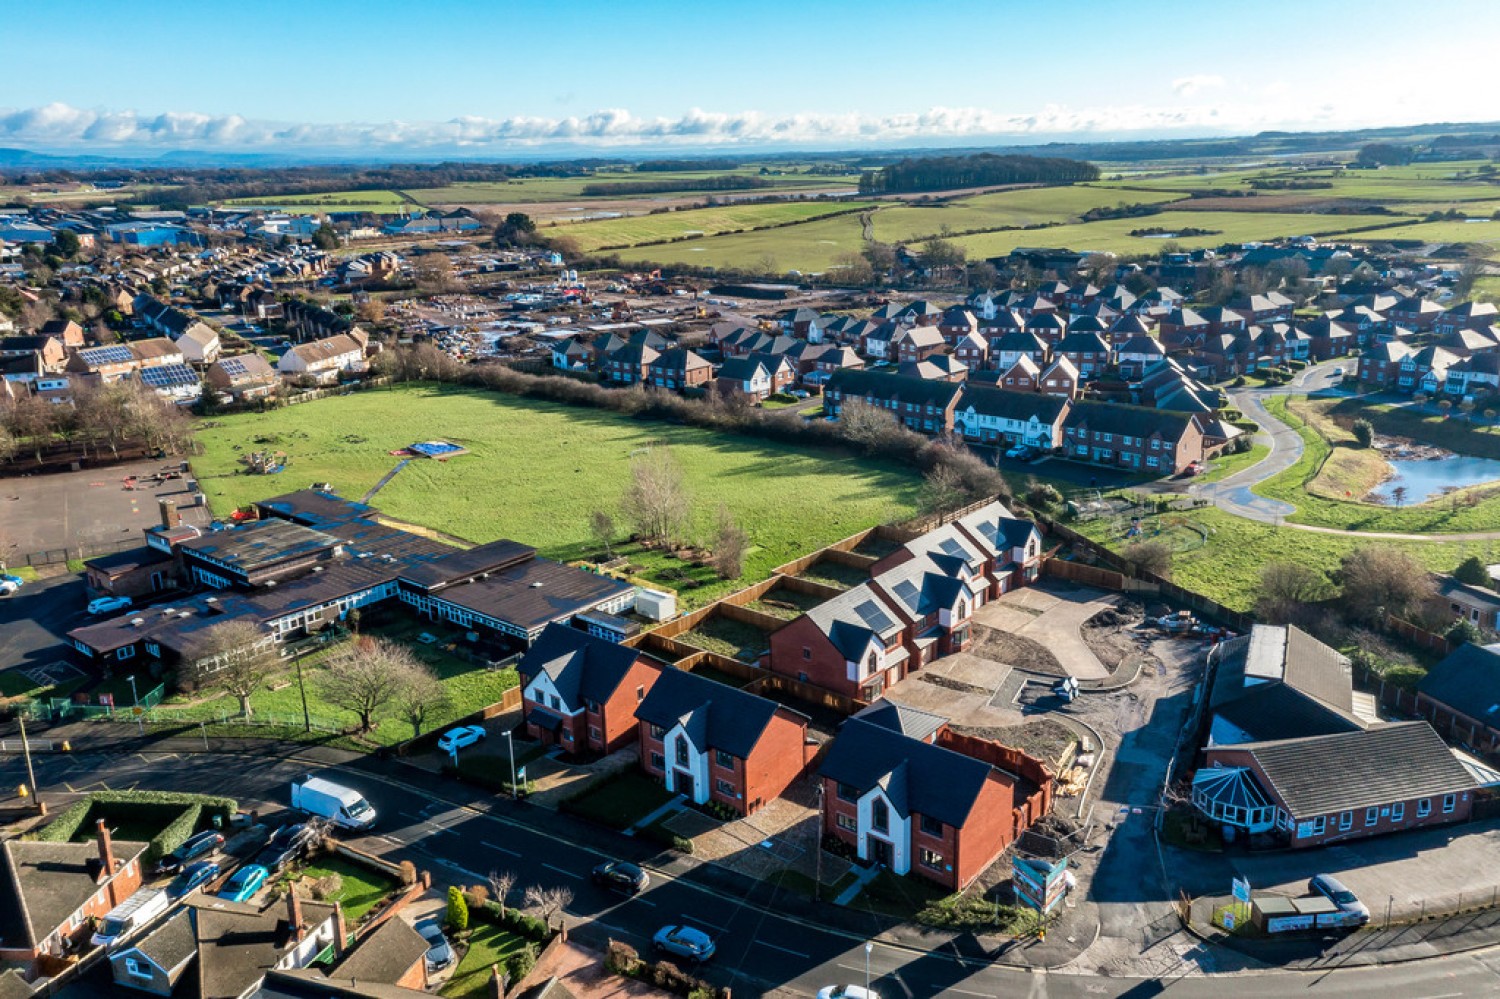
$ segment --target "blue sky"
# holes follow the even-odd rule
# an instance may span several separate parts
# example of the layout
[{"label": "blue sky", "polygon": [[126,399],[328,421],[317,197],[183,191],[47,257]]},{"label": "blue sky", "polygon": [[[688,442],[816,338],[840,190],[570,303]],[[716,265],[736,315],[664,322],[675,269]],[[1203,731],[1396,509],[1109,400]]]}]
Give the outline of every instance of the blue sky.
[{"label": "blue sky", "polygon": [[1275,127],[1337,127],[1439,120],[1500,119],[1500,3],[1493,0],[1323,0],[1072,2],[784,2],[499,2],[344,0],[148,3],[2,0],[5,72],[0,87],[0,144],[41,147],[459,147],[803,145],[843,147],[886,142],[949,144],[994,135],[1040,140],[1114,134],[1212,134]]}]

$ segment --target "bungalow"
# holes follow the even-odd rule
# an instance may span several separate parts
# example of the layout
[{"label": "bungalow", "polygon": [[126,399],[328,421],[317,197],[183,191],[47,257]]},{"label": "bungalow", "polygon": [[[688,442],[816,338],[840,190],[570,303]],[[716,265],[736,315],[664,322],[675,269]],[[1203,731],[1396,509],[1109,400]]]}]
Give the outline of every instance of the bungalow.
[{"label": "bungalow", "polygon": [[283,375],[311,381],[318,384],[330,384],[337,381],[342,374],[362,370],[364,366],[364,351],[355,339],[346,333],[291,347],[278,361],[277,368]]},{"label": "bungalow", "polygon": [[663,388],[676,391],[706,386],[713,378],[713,367],[711,363],[688,348],[678,347],[664,350],[651,362],[648,372],[648,383]]},{"label": "bungalow", "polygon": [[828,600],[770,634],[767,665],[772,671],[852,697],[871,700],[907,675],[910,653],[901,616],[870,583],[864,583]]},{"label": "bungalow", "polygon": [[962,389],[960,384],[870,371],[842,370],[830,376],[825,393],[825,405],[830,419],[837,419],[846,399],[860,399],[869,404],[889,411],[908,429],[929,434],[947,433],[953,429],[953,412]]},{"label": "bungalow", "polygon": [[548,746],[558,745],[570,754],[613,752],[636,741],[636,709],[661,674],[661,667],[636,650],[558,623],[548,624],[517,666],[523,692],[523,716],[528,734]]},{"label": "bungalow", "polygon": [[199,322],[194,324],[176,339],[175,344],[182,353],[185,360],[198,365],[207,365],[216,360],[222,348],[219,336],[216,330],[204,323]]},{"label": "bungalow", "polygon": [[1500,594],[1492,587],[1474,585],[1462,582],[1450,575],[1437,575],[1434,580],[1435,589],[1430,602],[1438,612],[1450,615],[1454,618],[1468,621],[1484,632],[1489,633],[1500,630]]},{"label": "bungalow", "polygon": [[[982,874],[1031,823],[1043,817],[1050,807],[1050,776],[1039,762],[995,742],[951,736],[945,719],[906,707],[875,704],[844,722],[818,771],[823,783],[823,834],[848,844],[860,860],[888,868],[895,875],[916,873],[953,891],[962,890]],[[987,759],[963,753],[959,748],[983,752]]]},{"label": "bungalow", "polygon": [[203,379],[212,390],[237,402],[245,402],[270,396],[276,392],[280,384],[279,376],[260,353],[251,353],[230,357],[220,357],[209,365]]},{"label": "bungalow", "polygon": [[1255,624],[1249,633],[1216,645],[1210,656],[1213,676],[1209,700],[1208,747],[1362,730],[1372,719],[1356,714],[1350,661],[1340,653],[1297,628]]},{"label": "bungalow", "polygon": [[757,402],[764,400],[772,391],[771,375],[761,361],[748,357],[731,357],[722,363],[715,379],[715,385],[720,392],[727,394],[741,394]]},{"label": "bungalow", "polygon": [[1203,431],[1193,418],[1187,414],[1105,402],[1084,401],[1075,402],[1064,422],[1064,454],[1077,460],[1155,474],[1170,475],[1181,473],[1190,464],[1204,457]]},{"label": "bungalow", "polygon": [[682,670],[666,668],[634,711],[638,724],[641,768],[663,782],[667,789],[700,805],[716,804],[743,817],[779,797],[810,763],[818,746],[807,738],[808,717],[766,698]]},{"label": "bungalow", "polygon": [[1469,819],[1477,786],[1476,780],[1425,720],[1380,725],[1353,731],[1210,748],[1192,780],[1192,803],[1212,820],[1253,834],[1269,833],[1293,848],[1321,846],[1395,831],[1453,823]]},{"label": "bungalow", "polygon": [[1500,649],[1466,643],[1453,651],[1427,673],[1417,684],[1416,714],[1429,719],[1431,723],[1479,752],[1494,753],[1500,749]]}]

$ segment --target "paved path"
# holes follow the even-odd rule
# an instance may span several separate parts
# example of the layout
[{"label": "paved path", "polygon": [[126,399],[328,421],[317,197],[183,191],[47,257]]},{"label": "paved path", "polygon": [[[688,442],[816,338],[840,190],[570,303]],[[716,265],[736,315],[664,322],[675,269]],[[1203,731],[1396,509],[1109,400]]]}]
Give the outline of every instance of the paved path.
[{"label": "paved path", "polygon": [[[1038,587],[1025,587],[1006,594],[976,612],[976,621],[1036,640],[1054,654],[1069,674],[1081,680],[1109,678],[1110,672],[1097,657],[1082,636],[1081,630],[1084,623],[1106,608],[1115,605],[1123,598],[1084,587],[1076,591],[1048,590]],[[1010,610],[1018,606],[1041,612],[1033,614]]]}]

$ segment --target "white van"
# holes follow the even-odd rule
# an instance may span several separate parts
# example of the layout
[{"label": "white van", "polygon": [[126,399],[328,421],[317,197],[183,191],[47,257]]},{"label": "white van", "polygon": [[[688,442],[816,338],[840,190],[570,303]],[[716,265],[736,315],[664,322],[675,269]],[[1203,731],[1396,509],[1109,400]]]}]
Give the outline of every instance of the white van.
[{"label": "white van", "polygon": [[376,811],[360,794],[352,789],[325,779],[308,775],[293,782],[291,788],[291,803],[293,808],[330,820],[335,826],[352,829],[367,829],[372,827],[376,819]]},{"label": "white van", "polygon": [[111,947],[118,941],[144,926],[166,911],[170,904],[170,898],[166,891],[158,889],[143,889],[137,891],[107,914],[91,938],[91,943],[96,946]]}]

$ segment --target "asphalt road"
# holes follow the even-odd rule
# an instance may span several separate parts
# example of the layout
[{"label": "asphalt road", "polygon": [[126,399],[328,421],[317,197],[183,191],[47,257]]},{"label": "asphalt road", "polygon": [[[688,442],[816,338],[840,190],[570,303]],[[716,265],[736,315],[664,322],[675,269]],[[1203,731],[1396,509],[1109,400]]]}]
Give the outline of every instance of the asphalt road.
[{"label": "asphalt road", "polygon": [[[432,872],[436,882],[477,883],[492,869],[514,869],[523,884],[568,887],[576,896],[568,911],[572,936],[600,948],[612,937],[645,950],[658,926],[687,921],[716,935],[720,954],[700,973],[745,995],[811,995],[828,984],[863,984],[867,958],[863,939],[777,913],[773,907],[731,897],[691,876],[674,877],[654,871],[652,887],[636,899],[622,900],[591,886],[587,872],[605,855],[533,829],[511,817],[508,802],[489,813],[436,800],[418,785],[420,773],[395,780],[363,770],[358,762],[335,776],[366,796],[381,815],[373,834],[354,841],[358,846],[394,860],[408,859]],[[1170,996],[1191,999],[1221,999],[1226,993],[1250,999],[1307,995],[1336,999],[1375,996],[1438,999],[1493,995],[1500,991],[1500,953],[1488,952],[1386,967],[1205,977],[1215,956],[1201,947],[1187,950],[1177,971],[1152,979],[1104,978],[1058,972],[1023,971],[944,953],[878,944],[867,955],[872,984],[883,997],[952,996],[1043,999]],[[309,769],[322,769],[315,760],[234,754],[151,754],[38,756],[37,778],[46,797],[60,805],[72,794],[98,788],[165,788],[235,794],[246,807],[261,801],[284,806],[290,780]],[[25,771],[20,759],[0,758],[0,786],[15,786]],[[644,861],[656,851],[621,838],[615,856]]]}]

